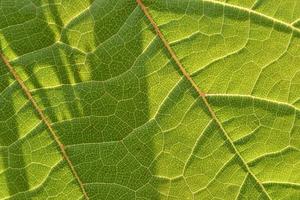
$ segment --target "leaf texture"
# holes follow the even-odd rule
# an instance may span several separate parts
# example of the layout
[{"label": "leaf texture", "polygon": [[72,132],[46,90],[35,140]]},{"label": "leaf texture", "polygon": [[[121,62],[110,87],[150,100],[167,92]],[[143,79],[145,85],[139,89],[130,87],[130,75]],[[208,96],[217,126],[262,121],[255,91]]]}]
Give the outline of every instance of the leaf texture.
[{"label": "leaf texture", "polygon": [[56,199],[135,200],[242,199],[283,199],[287,200],[300,199],[300,1],[288,0],[126,0],[0,0],[0,45],[1,49],[0,76],[0,199]]}]

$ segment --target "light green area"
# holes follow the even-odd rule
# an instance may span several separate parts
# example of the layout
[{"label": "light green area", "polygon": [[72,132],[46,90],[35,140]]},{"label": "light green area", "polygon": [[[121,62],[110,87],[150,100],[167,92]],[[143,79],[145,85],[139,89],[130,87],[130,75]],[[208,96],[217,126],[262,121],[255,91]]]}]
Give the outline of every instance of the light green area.
[{"label": "light green area", "polygon": [[[300,31],[297,27],[300,13],[300,4],[298,0],[283,0],[279,1],[265,0],[143,0],[150,13],[185,68],[199,87],[207,94],[207,98],[218,120],[213,119],[206,106],[196,91],[182,74],[145,16],[134,0],[0,0],[0,43],[1,49],[26,85],[63,144],[89,198],[97,200],[131,200],[246,199],[282,199],[289,200],[300,199],[300,37]],[[0,199],[83,199],[83,194],[77,181],[45,124],[5,65],[1,61],[0,66]]]}]

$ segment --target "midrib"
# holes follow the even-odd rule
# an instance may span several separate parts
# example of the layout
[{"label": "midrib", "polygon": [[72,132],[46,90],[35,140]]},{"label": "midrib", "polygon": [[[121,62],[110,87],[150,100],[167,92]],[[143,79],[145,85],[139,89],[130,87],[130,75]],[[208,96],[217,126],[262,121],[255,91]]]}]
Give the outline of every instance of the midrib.
[{"label": "midrib", "polygon": [[[136,1],[153,27],[158,36],[161,40],[163,44],[168,51],[172,58],[175,62],[181,72],[190,83],[202,99],[211,116],[215,121],[218,125],[221,130],[235,152],[248,172],[248,174],[252,176],[265,195],[271,200],[271,198],[263,185],[251,170],[247,163],[243,158],[238,150],[235,146],[232,140],[223,127],[221,123],[217,117],[214,111],[210,105],[207,99],[205,94],[190,76],[181,63],[176,54],[173,50],[160,30],[158,26],[148,11],[147,7],[143,4],[142,0],[136,0]],[[213,1],[208,1],[211,2]]]}]

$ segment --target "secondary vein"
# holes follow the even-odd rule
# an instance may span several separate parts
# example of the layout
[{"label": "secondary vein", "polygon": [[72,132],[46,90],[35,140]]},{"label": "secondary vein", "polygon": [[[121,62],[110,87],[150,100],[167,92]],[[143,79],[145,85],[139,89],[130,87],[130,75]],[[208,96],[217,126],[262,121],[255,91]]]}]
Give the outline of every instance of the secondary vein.
[{"label": "secondary vein", "polygon": [[265,19],[269,20],[276,24],[276,23],[279,24],[283,25],[292,30],[298,33],[300,33],[300,29],[294,26],[294,23],[289,23],[276,18],[270,16],[262,13],[260,12],[258,12],[253,9],[251,9],[243,7],[236,5],[231,4],[229,3],[212,0],[202,0],[202,2],[204,2],[219,5],[229,8],[235,9],[251,14],[255,16],[261,17]]},{"label": "secondary vein", "polygon": [[153,27],[158,36],[161,40],[163,44],[168,51],[172,58],[175,62],[181,72],[191,84],[202,99],[212,118],[213,118],[220,128],[233,149],[242,162],[244,166],[248,172],[255,180],[263,192],[267,197],[267,198],[271,200],[271,198],[267,192],[263,185],[256,177],[249,167],[246,162],[241,155],[238,150],[235,146],[232,140],[223,127],[209,103],[207,99],[205,94],[195,82],[188,73],[183,66],[175,53],[164,36],[160,30],[158,26],[150,14],[147,8],[143,3],[142,0],[136,0],[137,4],[138,4]]}]

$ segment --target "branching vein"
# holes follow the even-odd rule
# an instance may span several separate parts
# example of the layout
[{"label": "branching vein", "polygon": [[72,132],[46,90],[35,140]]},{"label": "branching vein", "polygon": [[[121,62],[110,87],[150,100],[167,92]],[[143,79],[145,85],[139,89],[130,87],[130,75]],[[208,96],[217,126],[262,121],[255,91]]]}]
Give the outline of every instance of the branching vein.
[{"label": "branching vein", "polygon": [[185,69],[178,58],[176,54],[171,47],[156,23],[148,11],[147,7],[143,4],[142,0],[137,0],[137,2],[147,18],[148,19],[155,30],[158,36],[161,40],[173,59],[177,65],[181,72],[191,84],[202,99],[206,106],[206,107],[211,115],[211,116],[215,121],[218,125],[234,150],[236,154],[242,162],[244,166],[248,172],[255,180],[263,192],[269,198],[267,199],[271,199],[265,188],[261,182],[257,179],[255,175],[251,170],[247,163],[243,158],[238,150],[235,146],[232,140],[227,133],[223,127],[209,103],[204,92],[202,92],[198,85],[194,81],[189,74]]}]

